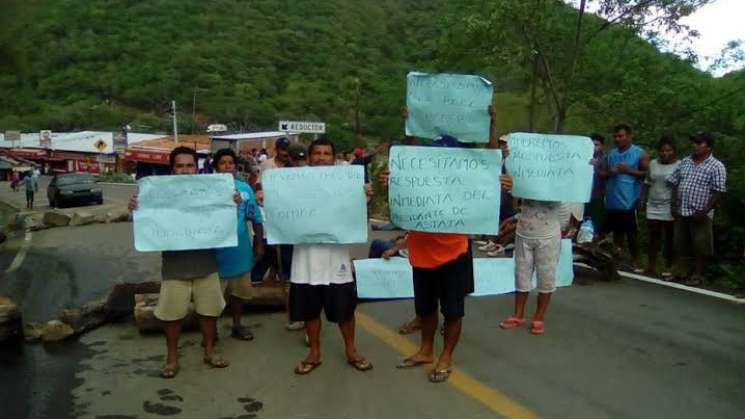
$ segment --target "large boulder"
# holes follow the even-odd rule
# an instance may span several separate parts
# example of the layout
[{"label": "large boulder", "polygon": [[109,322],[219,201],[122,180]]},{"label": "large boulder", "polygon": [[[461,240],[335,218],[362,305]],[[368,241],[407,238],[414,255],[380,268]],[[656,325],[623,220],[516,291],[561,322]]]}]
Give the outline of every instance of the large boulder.
[{"label": "large boulder", "polygon": [[[154,312],[158,302],[159,294],[137,294],[135,297],[134,318],[136,326],[141,333],[150,332],[160,332],[163,328],[163,322],[155,317]],[[187,316],[183,319],[182,330],[194,330],[198,329],[198,323],[197,316],[192,303],[190,302]]]},{"label": "large boulder", "polygon": [[59,320],[51,320],[44,325],[42,329],[42,333],[41,340],[44,342],[54,342],[63,340],[71,336],[75,333],[71,326]]},{"label": "large boulder", "polygon": [[70,216],[59,211],[48,211],[44,214],[43,223],[50,226],[60,227],[69,225],[71,221],[71,217]]},{"label": "large boulder", "polygon": [[16,303],[8,297],[0,295],[0,342],[18,337],[21,331],[21,314]]},{"label": "large boulder", "polygon": [[83,211],[77,211],[73,213],[70,225],[75,226],[85,225],[95,223],[96,219],[95,215],[91,213]]},{"label": "large boulder", "polygon": [[23,328],[23,333],[24,337],[27,342],[38,342],[41,338],[43,334],[45,325],[41,323],[32,322],[24,325]]},{"label": "large boulder", "polygon": [[76,334],[80,334],[93,329],[107,322],[109,317],[108,299],[101,299],[84,304],[82,307],[78,308],[64,310],[60,319],[63,323],[69,324]]},{"label": "large boulder", "polygon": [[118,208],[120,209],[115,209],[108,212],[106,214],[105,222],[107,223],[124,222],[129,221],[130,214],[126,208]]},{"label": "large boulder", "polygon": [[135,296],[138,294],[153,294],[157,295],[160,291],[160,282],[144,282],[142,283],[120,283],[115,285],[109,294],[107,301],[107,305],[109,312],[109,320],[116,321],[132,315],[134,311],[135,303]]}]

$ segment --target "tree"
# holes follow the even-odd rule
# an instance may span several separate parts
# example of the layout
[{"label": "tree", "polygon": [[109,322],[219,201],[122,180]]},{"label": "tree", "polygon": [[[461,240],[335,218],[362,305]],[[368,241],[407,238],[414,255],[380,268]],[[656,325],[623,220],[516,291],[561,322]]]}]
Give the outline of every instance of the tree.
[{"label": "tree", "polygon": [[[471,3],[470,11],[452,25],[459,30],[465,28],[467,41],[477,46],[481,56],[495,67],[504,64],[519,64],[524,68],[531,85],[531,109],[537,100],[536,88],[540,88],[551,111],[554,131],[560,132],[564,131],[569,109],[576,102],[577,82],[585,67],[587,50],[600,41],[604,33],[643,35],[652,42],[659,42],[659,35],[664,31],[682,32],[692,36],[697,35],[681,23],[681,19],[712,0],[575,0],[576,8],[569,7],[565,2],[558,0],[534,0],[517,2],[504,0],[487,3],[480,1]],[[530,127],[535,114],[530,111]],[[596,17],[589,13],[590,7],[595,11]]]}]

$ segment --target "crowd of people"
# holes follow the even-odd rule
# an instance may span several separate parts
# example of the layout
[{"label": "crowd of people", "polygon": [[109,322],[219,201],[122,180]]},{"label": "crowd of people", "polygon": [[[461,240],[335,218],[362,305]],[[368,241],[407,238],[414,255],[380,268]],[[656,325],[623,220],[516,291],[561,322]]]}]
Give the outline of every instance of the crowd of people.
[{"label": "crowd of people", "polygon": [[[692,155],[678,161],[675,141],[665,136],[657,143],[655,160],[632,142],[632,128],[622,124],[614,128],[615,146],[605,155],[603,135],[591,135],[596,149],[591,163],[595,168],[591,200],[586,205],[529,200],[516,201],[510,195],[512,179],[506,172],[499,175],[502,198],[500,231],[494,238],[475,242],[466,234],[407,231],[391,241],[373,241],[369,257],[407,257],[413,268],[414,310],[416,317],[402,326],[400,333],[422,331],[419,350],[400,362],[399,369],[433,364],[428,380],[436,383],[448,380],[465,313],[465,297],[474,291],[472,242],[495,256],[514,248],[516,289],[513,314],[499,323],[502,329],[515,329],[527,323],[525,311],[534,272],[537,277],[537,307],[528,328],[536,336],[545,333],[545,315],[553,293],[562,237],[573,237],[581,223],[593,222],[596,241],[604,241],[612,234],[614,252],[619,254],[625,241],[633,265],[639,268],[638,210],[645,208],[649,235],[648,274],[656,273],[658,253],[663,252],[666,278],[695,284],[702,280],[708,259],[713,253],[712,215],[718,199],[725,190],[726,173],[723,164],[713,157],[714,138],[704,132],[691,136]],[[322,313],[339,327],[349,365],[359,371],[370,371],[374,365],[360,353],[355,343],[355,313],[357,295],[349,245],[329,244],[267,245],[263,229],[261,173],[290,167],[359,164],[366,167],[365,190],[369,200],[372,196],[367,167],[375,154],[356,149],[338,159],[334,143],[322,137],[307,146],[281,138],[276,141],[274,156],[261,159],[262,152],[243,159],[227,148],[212,155],[212,170],[235,176],[238,225],[238,246],[233,248],[162,252],[162,292],[154,315],[164,322],[168,356],[160,374],[165,378],[173,378],[179,371],[178,344],[182,322],[191,300],[200,319],[205,363],[213,367],[227,367],[229,362],[215,351],[216,321],[227,305],[232,318],[232,337],[252,341],[254,333],[241,323],[243,303],[252,298],[252,286],[270,275],[290,283],[288,303],[288,330],[305,330],[309,354],[295,367],[295,374],[306,375],[322,364],[320,336]],[[197,174],[197,156],[191,148],[177,147],[170,155],[172,175]],[[491,127],[487,149],[501,149],[504,157],[509,158],[508,138],[496,136],[494,110],[490,107]],[[435,357],[434,343],[439,321],[438,309],[444,318],[442,351]],[[432,142],[432,146],[471,147],[445,135]],[[423,144],[419,139],[406,137],[404,144]],[[689,256],[696,261],[691,270],[683,260]],[[137,211],[137,196],[130,201],[130,211]],[[380,180],[387,187],[388,174],[384,170]]]}]

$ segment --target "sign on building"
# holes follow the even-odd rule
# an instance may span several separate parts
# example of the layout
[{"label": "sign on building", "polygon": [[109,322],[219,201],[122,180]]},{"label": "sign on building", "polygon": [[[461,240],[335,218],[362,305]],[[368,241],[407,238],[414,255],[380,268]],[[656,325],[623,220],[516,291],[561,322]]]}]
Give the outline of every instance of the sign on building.
[{"label": "sign on building", "polygon": [[6,131],[4,135],[4,140],[7,141],[11,141],[15,142],[21,140],[21,132],[19,131]]},{"label": "sign on building", "polygon": [[43,148],[47,148],[45,149],[51,148],[52,136],[52,131],[50,130],[41,130],[40,133],[40,147]]},{"label": "sign on building", "polygon": [[323,134],[327,131],[326,130],[325,123],[321,122],[295,121],[279,121],[279,131],[302,133]]}]

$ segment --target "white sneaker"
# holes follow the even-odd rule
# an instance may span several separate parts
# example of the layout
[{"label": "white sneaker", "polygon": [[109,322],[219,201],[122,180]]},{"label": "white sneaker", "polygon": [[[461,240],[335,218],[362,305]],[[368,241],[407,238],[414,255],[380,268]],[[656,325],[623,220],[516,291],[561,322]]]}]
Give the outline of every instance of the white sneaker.
[{"label": "white sneaker", "polygon": [[497,245],[497,244],[493,242],[490,242],[485,245],[481,246],[478,247],[478,250],[483,251],[493,251]]},{"label": "white sneaker", "polygon": [[482,246],[487,244],[490,242],[487,240],[474,240],[476,241],[472,242],[478,246]]},{"label": "white sneaker", "polygon": [[487,252],[487,255],[491,257],[497,257],[504,256],[505,252],[505,248],[501,245],[497,244],[496,248],[493,251]]},{"label": "white sneaker", "polygon": [[290,322],[286,324],[285,328],[289,331],[296,331],[301,330],[305,328],[304,322],[300,321],[296,322]]}]

